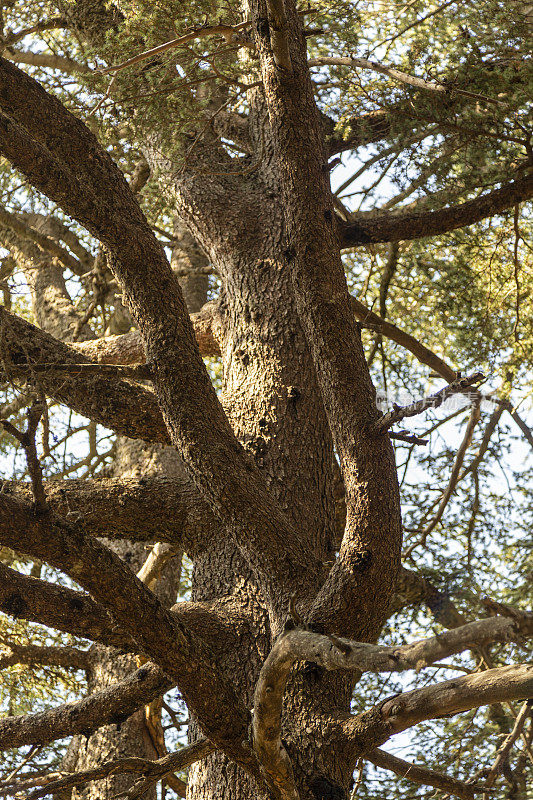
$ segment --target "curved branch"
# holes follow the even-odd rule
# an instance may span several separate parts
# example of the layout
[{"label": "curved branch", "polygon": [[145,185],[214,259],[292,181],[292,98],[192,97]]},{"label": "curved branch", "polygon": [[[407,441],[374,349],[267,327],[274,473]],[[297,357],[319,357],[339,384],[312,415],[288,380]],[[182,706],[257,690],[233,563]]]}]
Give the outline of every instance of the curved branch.
[{"label": "curved branch", "polygon": [[[316,633],[300,629],[287,630],[278,637],[261,670],[254,694],[253,737],[254,750],[270,785],[277,789],[284,800],[296,800],[298,796],[296,792],[291,762],[281,739],[281,722],[284,691],[291,667],[298,661],[314,663],[328,670],[344,670],[382,672],[392,672],[413,669],[419,670],[441,659],[470,648],[496,641],[507,641],[533,635],[533,614],[525,614],[516,618],[494,617],[465,625],[429,639],[397,647],[384,647]],[[403,717],[409,720],[414,712],[408,702]],[[533,664],[528,676],[529,684],[533,686]],[[357,723],[364,715],[353,719],[354,732]],[[497,681],[498,690],[505,684],[501,681]],[[368,711],[367,716],[371,720],[373,711]],[[415,702],[413,708],[420,708]],[[415,723],[410,721],[405,727]]]},{"label": "curved branch", "polygon": [[504,185],[500,188],[469,201],[435,211],[406,214],[380,214],[379,210],[368,216],[360,216],[357,221],[341,225],[341,247],[350,247],[373,243],[389,242],[418,239],[428,236],[434,236],[471,225],[484,219],[503,212],[510,207],[533,197],[533,174]]}]

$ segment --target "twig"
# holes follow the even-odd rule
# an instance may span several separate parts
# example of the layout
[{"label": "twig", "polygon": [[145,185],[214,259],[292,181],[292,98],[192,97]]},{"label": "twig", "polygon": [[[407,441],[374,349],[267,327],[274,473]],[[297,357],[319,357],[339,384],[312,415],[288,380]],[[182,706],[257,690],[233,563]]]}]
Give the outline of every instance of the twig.
[{"label": "twig", "polygon": [[472,375],[464,378],[459,378],[448,385],[438,392],[430,396],[405,407],[394,406],[393,410],[384,415],[370,427],[370,432],[376,435],[385,432],[394,424],[406,418],[418,415],[430,408],[436,408],[443,404],[448,398],[455,394],[460,393],[475,384],[483,382],[486,378],[481,372],[477,372]]},{"label": "twig", "polygon": [[446,488],[441,497],[438,508],[433,518],[426,526],[422,532],[420,538],[407,549],[403,557],[408,558],[416,547],[425,545],[426,541],[428,537],[439,523],[456,488],[459,480],[464,476],[460,474],[466,453],[472,441],[474,430],[480,419],[480,404],[477,400],[472,406],[468,424],[454,461],[450,477]]}]

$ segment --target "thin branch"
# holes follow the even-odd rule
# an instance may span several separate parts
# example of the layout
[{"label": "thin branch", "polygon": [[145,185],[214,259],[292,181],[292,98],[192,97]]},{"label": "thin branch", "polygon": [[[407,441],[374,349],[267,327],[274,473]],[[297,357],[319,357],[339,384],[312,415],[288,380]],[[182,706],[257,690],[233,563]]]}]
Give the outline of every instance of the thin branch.
[{"label": "thin branch", "polygon": [[376,766],[393,772],[400,777],[420,785],[431,786],[463,800],[474,800],[476,792],[483,792],[483,787],[467,784],[450,776],[438,772],[419,765],[413,764],[397,757],[377,747],[363,757]]},{"label": "thin branch", "polygon": [[470,387],[486,380],[485,376],[480,372],[476,372],[470,376],[459,378],[448,385],[439,391],[408,406],[401,407],[396,405],[393,410],[385,414],[375,423],[371,426],[371,432],[376,435],[384,432],[401,420],[418,415],[431,408],[436,408],[443,404],[446,400],[455,394],[461,393]]},{"label": "thin branch", "polygon": [[526,700],[523,704],[517,716],[512,730],[504,740],[497,752],[496,758],[487,776],[486,785],[489,788],[493,786],[505,762],[516,739],[520,736],[525,723],[531,712],[532,704],[532,700]]},{"label": "thin branch", "polygon": [[460,479],[464,476],[465,472],[461,475],[461,471],[466,453],[471,443],[475,428],[480,419],[480,402],[474,401],[464,435],[456,454],[448,483],[446,488],[441,497],[438,508],[433,518],[424,529],[419,539],[408,548],[404,555],[404,559],[408,557],[417,546],[424,546],[428,537],[440,521],[453,494]]},{"label": "thin branch", "polygon": [[312,59],[308,61],[309,66],[346,66],[371,70],[383,74],[392,79],[411,86],[433,92],[450,95],[458,94],[489,103],[501,105],[505,105],[502,101],[440,83],[430,82],[408,74],[393,67],[387,66],[375,61],[363,58],[347,57],[331,57],[327,56]]},{"label": "thin branch", "polygon": [[114,774],[120,774],[134,772],[149,777],[151,781],[156,781],[175,771],[182,770],[194,763],[205,758],[217,749],[209,740],[204,738],[174,753],[169,754],[155,761],[132,757],[108,761],[93,769],[69,775],[49,782],[42,788],[28,795],[27,800],[37,800],[42,797],[76,787],[82,786],[91,781],[98,780]]},{"label": "thin branch", "polygon": [[234,26],[227,25],[205,26],[195,30],[150,49],[142,52],[131,58],[119,64],[95,70],[101,74],[107,74],[120,71],[128,67],[156,56],[167,51],[181,46],[192,40],[217,35],[222,35],[227,41],[231,41],[234,35],[238,33],[250,24],[249,22],[244,22]]}]

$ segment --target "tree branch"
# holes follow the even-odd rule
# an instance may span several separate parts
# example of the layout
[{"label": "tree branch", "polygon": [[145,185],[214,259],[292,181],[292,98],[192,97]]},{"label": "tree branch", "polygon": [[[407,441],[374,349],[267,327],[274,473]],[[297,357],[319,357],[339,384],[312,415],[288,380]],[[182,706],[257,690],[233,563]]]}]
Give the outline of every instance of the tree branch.
[{"label": "tree branch", "polygon": [[54,709],[33,715],[8,717],[0,720],[0,750],[32,744],[45,744],[64,737],[81,733],[87,736],[99,727],[108,724],[119,724],[125,720],[140,707],[172,687],[172,681],[155,665],[148,663],[121,682],[74,703],[66,704]]},{"label": "tree branch", "polygon": [[29,51],[22,51],[12,47],[8,47],[3,53],[3,57],[12,62],[18,64],[23,64],[57,70],[67,74],[78,73],[89,73],[92,71],[88,65],[80,63],[72,59],[51,53],[36,53]]},{"label": "tree branch", "polygon": [[124,632],[113,621],[104,608],[87,595],[67,588],[18,573],[0,562],[0,611],[17,619],[21,618],[63,631],[70,634],[128,651],[134,651],[138,648],[130,635]]},{"label": "tree branch", "polygon": [[451,88],[442,83],[429,82],[415,76],[410,75],[393,67],[387,66],[375,61],[363,58],[335,57],[324,56],[309,60],[309,66],[346,66],[371,70],[383,74],[392,79],[408,85],[428,91],[448,95],[459,94],[474,99],[490,103],[503,105],[502,101],[454,87]]},{"label": "tree branch", "polygon": [[[0,150],[40,189],[102,241],[108,251],[110,267],[121,284],[142,333],[159,402],[172,440],[213,511],[226,520],[240,550],[265,587],[272,609],[281,617],[291,592],[313,594],[320,579],[321,566],[316,557],[305,550],[295,530],[273,501],[261,473],[236,440],[201,359],[180,289],[160,244],[156,240],[122,174],[88,129],[28,76],[5,61],[0,61],[0,103],[13,120],[5,115],[0,125]],[[279,586],[287,587],[287,594],[279,591]]]},{"label": "tree branch", "polygon": [[245,745],[248,723],[248,714],[220,673],[213,659],[213,652],[181,621],[177,620],[139,580],[119,557],[83,532],[80,527],[69,524],[51,513],[37,517],[23,504],[0,493],[0,542],[4,545],[37,557],[66,572],[92,595],[124,629],[130,631],[141,650],[154,660],[177,684],[192,713],[196,714],[201,727],[212,740],[239,763],[255,773],[253,756]]},{"label": "tree branch", "polygon": [[206,757],[216,750],[215,746],[205,738],[200,740],[179,750],[155,761],[151,761],[134,757],[129,757],[106,762],[93,769],[75,773],[49,782],[42,788],[35,791],[28,795],[27,800],[37,800],[42,797],[76,787],[82,786],[89,782],[117,774],[129,772],[139,773],[155,781],[170,773],[181,770]]},{"label": "tree branch", "polygon": [[[104,364],[128,364],[145,362],[145,354],[142,337],[139,331],[131,331],[125,334],[113,336],[109,336],[91,341],[71,344],[71,347],[93,362]],[[213,330],[217,312],[216,303],[210,302],[205,304],[201,311],[194,313],[190,316],[197,342],[202,356],[220,356],[220,347]]]},{"label": "tree branch", "polygon": [[425,720],[454,715],[484,705],[526,699],[533,695],[533,664],[521,664],[493,669],[443,682],[432,686],[400,694],[358,715],[339,723],[337,734],[340,741],[352,748],[352,752],[358,757],[373,749],[395,735]]},{"label": "tree branch", "polygon": [[76,257],[75,257],[50,237],[34,228],[23,219],[17,215],[10,212],[2,206],[0,206],[0,225],[10,230],[23,240],[28,239],[36,244],[41,251],[49,253],[52,257],[56,258],[66,267],[71,270],[74,274],[81,275],[86,271],[83,266]]},{"label": "tree branch", "polygon": [[0,653],[0,670],[18,664],[24,664],[36,667],[45,666],[55,666],[69,669],[86,670],[91,666],[91,658],[89,653],[74,647],[67,646],[63,647],[28,645],[22,645],[12,642],[5,642],[0,639],[0,646],[7,648],[5,655]]},{"label": "tree branch", "polygon": [[444,791],[448,794],[455,796],[463,800],[474,800],[476,792],[483,792],[483,787],[467,784],[450,776],[443,774],[419,765],[413,764],[397,757],[377,747],[363,757],[376,766],[393,772],[401,778],[421,785],[430,786]]},{"label": "tree branch", "polygon": [[[93,536],[136,541],[159,541],[183,545],[184,549],[190,548],[192,543],[197,544],[220,528],[220,522],[211,512],[190,480],[178,477],[170,479],[156,476],[137,479],[68,480],[44,482],[46,501],[56,513],[65,518],[82,522],[86,532]],[[28,485],[4,482],[2,491],[27,502],[31,497]],[[161,508],[165,508],[166,516],[164,520],[161,516]]]},{"label": "tree branch", "polygon": [[[44,393],[85,416],[130,438],[139,438],[154,442],[169,443],[169,438],[154,393],[140,386],[123,380],[115,380],[98,374],[71,376],[63,374],[42,372],[38,378],[38,384]],[[0,339],[5,371],[9,374],[9,364],[20,366],[43,363],[60,364],[92,363],[80,354],[50,335],[0,307]]]},{"label": "tree branch", "polygon": [[518,203],[533,197],[533,175],[529,175],[521,179],[505,184],[500,188],[467,202],[434,211],[402,214],[381,214],[377,211],[368,216],[362,215],[354,222],[344,224],[341,229],[341,247],[350,247],[373,243],[388,242],[417,239],[446,233],[456,229],[465,227],[502,212]]}]

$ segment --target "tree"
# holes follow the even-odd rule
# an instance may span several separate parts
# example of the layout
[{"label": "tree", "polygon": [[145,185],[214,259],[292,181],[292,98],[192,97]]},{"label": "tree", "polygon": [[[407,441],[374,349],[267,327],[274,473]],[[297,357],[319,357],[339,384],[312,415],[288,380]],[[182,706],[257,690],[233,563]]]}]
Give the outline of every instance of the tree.
[{"label": "tree", "polygon": [[[531,346],[527,265],[533,173],[528,115],[531,63],[525,51],[530,9],[488,3],[477,17],[450,2],[428,9],[424,3],[301,8],[292,0],[244,3],[119,3],[84,1],[4,5],[4,57],[0,62],[0,146],[5,207],[1,211],[5,305],[1,309],[3,374],[12,417],[2,425],[24,454],[29,481],[13,480],[0,493],[0,609],[16,623],[7,628],[5,670],[24,664],[86,673],[88,695],[38,713],[8,714],[0,722],[2,748],[41,747],[72,736],[60,773],[30,774],[4,780],[3,792],[103,797],[152,795],[162,776],[176,794],[193,798],[347,798],[360,759],[461,798],[509,783],[513,797],[526,796],[531,764],[533,669],[510,645],[532,636],[531,593],[523,584],[531,564],[528,470],[515,480],[511,530],[503,538],[480,513],[500,512],[501,490],[485,467],[504,458],[514,425],[530,448],[533,437],[514,398],[528,391]],[[480,776],[472,778],[472,756],[462,758],[455,775],[393,758],[379,747],[393,736],[433,719],[449,743],[457,733],[444,718],[488,705],[490,713],[471,735],[484,745]],[[440,405],[459,396],[469,417],[459,447],[424,450],[424,438],[401,428],[404,419],[436,409],[435,431],[442,422]],[[464,652],[459,678],[450,666],[449,680],[401,683],[398,696],[370,700],[376,674],[420,670]],[[176,687],[190,717],[189,744],[167,755],[161,723],[162,695]],[[82,460],[69,422],[64,436],[72,463],[54,464],[48,431],[62,424],[62,407],[83,418],[92,449]],[[341,153],[363,158],[341,191],[365,176],[359,209],[331,192],[330,173]],[[417,402],[379,410],[370,369],[385,391],[407,385],[424,394],[429,368],[446,381]],[[452,553],[462,573],[465,566],[455,604],[442,573]],[[484,600],[491,616],[479,617],[479,586],[491,572],[500,597]],[[184,552],[192,564],[191,597],[176,604]],[[24,620],[77,638],[33,639]],[[406,645],[400,636],[434,623],[439,635]],[[21,274],[31,291],[31,320],[23,298],[9,303]],[[451,470],[435,501],[434,484],[451,460]],[[101,451],[106,429],[119,437],[106,454]],[[399,638],[390,627],[392,614],[404,614]],[[401,499],[408,528],[402,563]],[[451,349],[464,374],[447,362],[444,346]],[[373,796],[369,776],[355,790]],[[379,316],[362,299],[378,296]],[[34,439],[40,422],[44,432],[42,452]],[[508,566],[502,560],[511,542],[516,546]],[[493,385],[484,386],[487,366],[494,370]],[[403,609],[424,606],[415,620]],[[174,774],[188,767],[187,786]],[[464,463],[473,441],[478,452]]]}]

